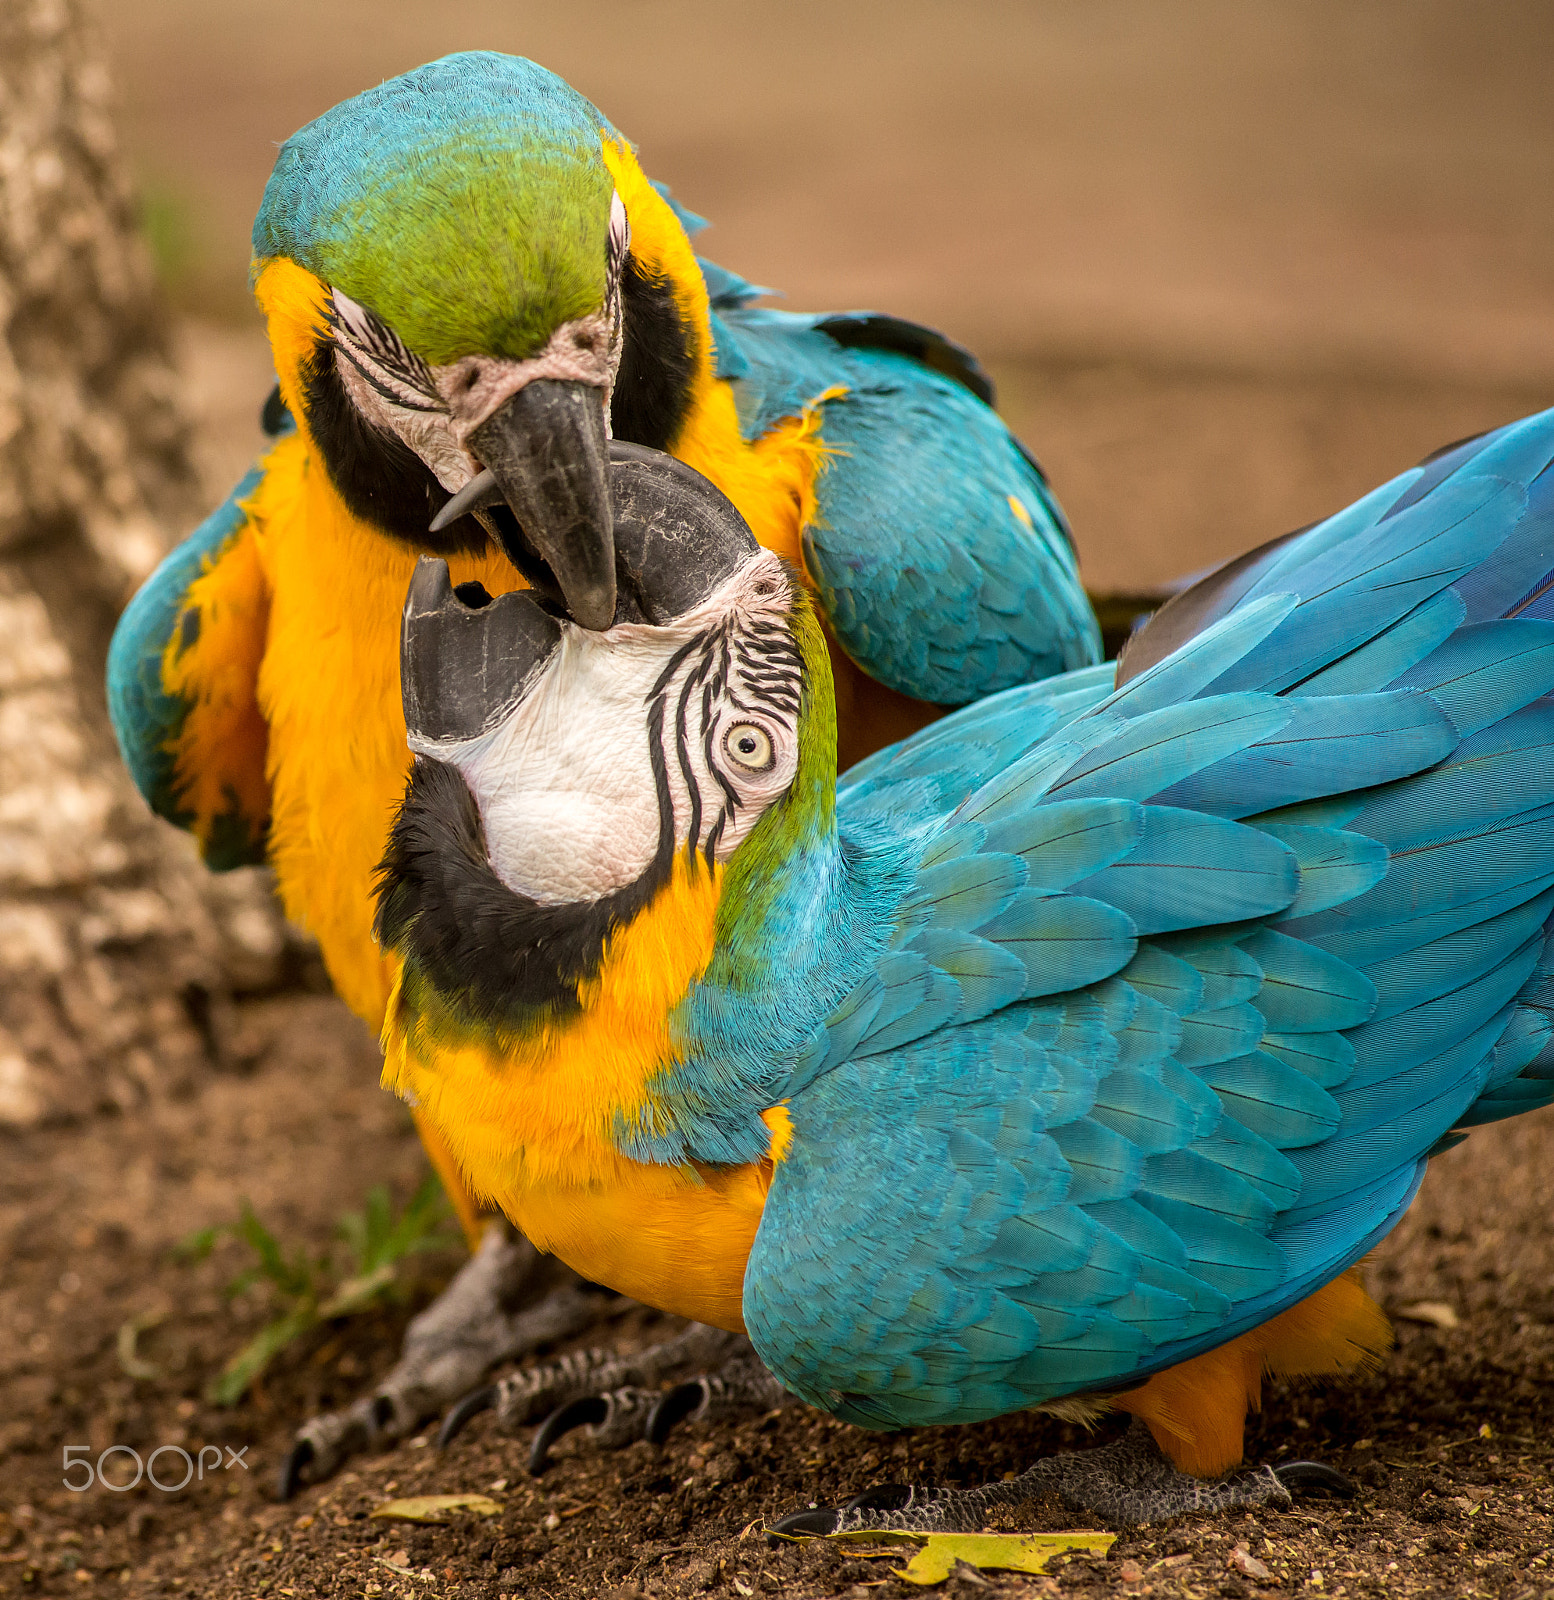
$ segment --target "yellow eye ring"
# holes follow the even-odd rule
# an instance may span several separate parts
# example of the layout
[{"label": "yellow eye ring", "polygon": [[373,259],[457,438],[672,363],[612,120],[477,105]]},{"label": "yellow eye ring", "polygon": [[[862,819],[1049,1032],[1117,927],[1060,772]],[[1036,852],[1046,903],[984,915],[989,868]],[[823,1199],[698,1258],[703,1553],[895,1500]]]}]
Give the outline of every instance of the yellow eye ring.
[{"label": "yellow eye ring", "polygon": [[726,754],[737,767],[749,772],[760,772],[772,767],[775,752],[772,739],[765,729],[751,722],[737,722],[729,726],[723,737],[723,747]]}]

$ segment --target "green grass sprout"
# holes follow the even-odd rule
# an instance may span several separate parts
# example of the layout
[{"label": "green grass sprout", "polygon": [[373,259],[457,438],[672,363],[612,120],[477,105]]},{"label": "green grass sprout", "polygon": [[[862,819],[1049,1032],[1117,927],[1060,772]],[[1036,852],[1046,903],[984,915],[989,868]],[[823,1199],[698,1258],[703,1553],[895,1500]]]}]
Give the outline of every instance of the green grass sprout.
[{"label": "green grass sprout", "polygon": [[267,1285],[277,1313],[247,1341],[206,1388],[209,1400],[224,1407],[237,1404],[280,1352],[320,1324],[357,1316],[402,1296],[398,1265],[413,1254],[448,1248],[458,1242],[441,1184],[430,1174],[396,1216],[388,1187],[380,1184],[368,1191],[362,1209],[342,1215],[334,1232],[345,1249],[331,1248],[312,1256],[302,1246],[289,1253],[244,1199],[237,1222],[202,1228],[176,1246],[176,1257],[189,1263],[205,1260],[224,1237],[247,1245],[255,1259],[224,1286],[229,1301],[261,1283]]}]

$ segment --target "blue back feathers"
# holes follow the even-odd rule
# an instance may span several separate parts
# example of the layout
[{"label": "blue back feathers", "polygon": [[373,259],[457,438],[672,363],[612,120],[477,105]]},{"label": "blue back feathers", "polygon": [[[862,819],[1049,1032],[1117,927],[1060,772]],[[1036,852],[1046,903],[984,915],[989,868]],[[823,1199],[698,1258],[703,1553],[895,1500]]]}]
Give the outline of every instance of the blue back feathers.
[{"label": "blue back feathers", "polygon": [[837,850],[844,863],[891,860],[894,876],[805,880],[876,931],[864,951],[771,952],[764,1002],[777,1005],[787,1032],[754,1052],[694,991],[681,1014],[688,1042],[761,1101],[787,1100],[795,1138],[775,1177],[746,1276],[745,1316],[761,1356],[805,1399],[866,1426],[968,1421],[1087,1389],[1123,1387],[1248,1329],[1298,1301],[1364,1254],[1407,1208],[1429,1155],[1465,1129],[1554,1099],[1554,472],[1554,412],[1475,440],[1188,595],[1169,650],[1144,639],[1115,690],[1104,668],[992,697],[861,765],[839,786]]},{"label": "blue back feathers", "polygon": [[819,516],[804,534],[805,564],[818,585],[821,607],[846,652],[878,680],[914,698],[954,705],[1097,661],[1101,644],[1061,510],[1035,461],[990,408],[991,386],[970,355],[931,330],[872,314],[802,315],[749,305],[760,291],[706,262],[720,374],[731,382],[745,436],[754,437],[824,394],[820,438],[833,453],[817,484]]}]

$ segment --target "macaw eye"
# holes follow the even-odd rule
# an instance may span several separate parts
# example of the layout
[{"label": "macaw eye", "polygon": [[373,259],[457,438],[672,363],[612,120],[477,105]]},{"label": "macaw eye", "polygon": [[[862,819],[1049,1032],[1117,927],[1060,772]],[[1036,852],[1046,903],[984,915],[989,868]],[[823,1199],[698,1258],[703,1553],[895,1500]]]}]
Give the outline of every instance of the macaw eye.
[{"label": "macaw eye", "polygon": [[754,723],[740,722],[730,726],[723,738],[724,750],[732,761],[747,771],[756,772],[770,768],[774,758],[773,741],[764,729]]}]

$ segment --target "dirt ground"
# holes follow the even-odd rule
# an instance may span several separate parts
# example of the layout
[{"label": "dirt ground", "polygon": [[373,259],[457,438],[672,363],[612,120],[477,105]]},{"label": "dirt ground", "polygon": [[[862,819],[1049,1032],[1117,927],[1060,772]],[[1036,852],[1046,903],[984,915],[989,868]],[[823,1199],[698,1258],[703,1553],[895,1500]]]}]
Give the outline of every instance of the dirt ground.
[{"label": "dirt ground", "polygon": [[[325,1243],[332,1220],[384,1177],[404,1196],[419,1176],[420,1156],[405,1113],[373,1087],[375,1051],[358,1026],[326,996],[294,995],[246,1002],[237,1021],[247,1066],[169,1085],[136,1115],[95,1118],[11,1141],[0,1177],[0,1228],[12,1270],[0,1299],[5,1379],[0,1425],[0,1592],[31,1595],[376,1596],[608,1596],[909,1594],[887,1567],[818,1547],[768,1549],[758,1524],[815,1499],[834,1499],[881,1478],[960,1483],[1015,1471],[1037,1454],[1083,1441],[1047,1419],[1016,1417],[972,1428],[872,1436],[793,1407],[734,1425],[684,1427],[660,1450],[640,1442],[615,1455],[565,1440],[544,1478],[525,1476],[526,1442],[477,1419],[445,1454],[421,1435],[280,1506],[270,1490],[292,1426],[309,1409],[345,1402],[392,1360],[406,1310],[320,1330],[286,1353],[252,1399],[227,1412],[202,1400],[202,1385],[259,1320],[259,1300],[223,1301],[220,1287],[239,1262],[230,1250],[195,1268],[170,1259],[169,1246],[200,1224],[227,1217],[244,1194],[287,1242]],[[1261,1593],[1542,1596],[1554,1594],[1554,1240],[1547,1209],[1554,1164],[1554,1112],[1483,1132],[1436,1162],[1415,1209],[1371,1262],[1371,1287],[1389,1309],[1449,1306],[1456,1327],[1399,1320],[1399,1348],[1383,1373],[1338,1391],[1275,1390],[1250,1433],[1250,1459],[1315,1458],[1340,1466],[1362,1487],[1355,1502],[1301,1501],[1292,1512],[1189,1521],[1120,1537],[1106,1559],[1072,1557],[1048,1579],[989,1575],[990,1588],[1005,1594],[1251,1595]],[[89,1449],[215,1446],[224,1466],[181,1492],[63,1488],[63,1446]],[[493,1496],[501,1516],[424,1529],[370,1519],[387,1497],[470,1491]],[[663,1327],[639,1310],[611,1322],[606,1308],[596,1336],[630,1344]],[[1060,1507],[1035,1505],[1009,1519],[1022,1529],[1076,1526]],[[457,1264],[453,1254],[424,1258],[416,1304]],[[1227,1563],[1241,1544],[1270,1575],[1255,1583]],[[175,1483],[184,1469],[169,1455],[157,1476]],[[135,1320],[146,1329],[127,1352],[121,1330]]]},{"label": "dirt ground", "polygon": [[[550,1597],[909,1593],[884,1564],[817,1547],[768,1549],[760,1520],[888,1478],[953,1483],[999,1476],[1079,1437],[1049,1420],[1018,1416],[973,1428],[871,1436],[793,1407],[734,1425],[683,1427],[661,1451],[640,1443],[613,1455],[568,1439],[543,1479],[525,1475],[526,1442],[480,1419],[443,1455],[421,1435],[279,1506],[271,1487],[295,1422],[315,1408],[346,1403],[391,1363],[407,1318],[458,1265],[456,1251],[417,1258],[407,1304],[316,1331],[285,1352],[251,1398],[226,1411],[203,1400],[204,1385],[266,1315],[261,1293],[224,1300],[221,1287],[245,1261],[230,1244],[196,1267],[174,1260],[171,1247],[198,1227],[232,1220],[245,1197],[287,1246],[325,1247],[337,1219],[379,1181],[406,1198],[425,1170],[405,1111],[377,1089],[375,1045],[325,992],[247,997],[224,1025],[218,1061],[155,1078],[141,1107],[0,1139],[0,1594],[85,1595]],[[1072,1557],[1044,1579],[989,1575],[989,1590],[1010,1595],[1554,1595],[1554,1226],[1554,1111],[1476,1135],[1435,1163],[1416,1207],[1370,1264],[1372,1291],[1399,1317],[1399,1348],[1382,1373],[1339,1391],[1273,1391],[1248,1440],[1252,1461],[1313,1457],[1341,1467],[1362,1487],[1356,1502],[1302,1501],[1293,1512],[1190,1522],[1120,1537],[1106,1558]],[[1098,364],[1002,369],[1008,410],[1042,454],[1074,519],[1093,587],[1135,585],[1194,568],[1327,511],[1441,443],[1537,406],[1536,392]],[[252,408],[266,387],[265,348],[252,334],[194,324],[185,333],[185,361],[205,419],[203,466],[213,488],[235,476],[257,439]],[[180,1492],[64,1488],[63,1448],[217,1446],[223,1465]],[[387,1497],[473,1490],[493,1496],[501,1516],[424,1529],[370,1519]],[[625,1344],[660,1331],[651,1316],[602,1305],[597,1337]],[[1015,1520],[1030,1529],[1074,1525],[1060,1507],[1033,1505]],[[1230,1563],[1237,1544],[1269,1570],[1265,1581]]]}]

